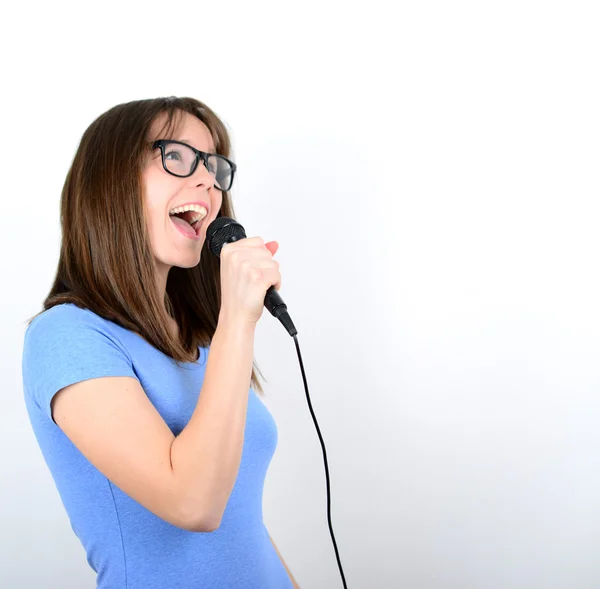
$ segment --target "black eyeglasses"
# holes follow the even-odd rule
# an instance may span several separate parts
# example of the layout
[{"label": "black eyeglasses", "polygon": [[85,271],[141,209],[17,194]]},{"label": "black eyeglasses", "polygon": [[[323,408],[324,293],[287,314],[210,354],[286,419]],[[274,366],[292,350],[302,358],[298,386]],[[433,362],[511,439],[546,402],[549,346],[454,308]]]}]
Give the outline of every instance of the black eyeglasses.
[{"label": "black eyeglasses", "polygon": [[174,140],[158,140],[153,143],[152,148],[161,150],[162,164],[166,172],[178,177],[189,177],[194,173],[200,160],[202,160],[205,166],[215,179],[214,187],[222,191],[228,191],[232,185],[237,165],[223,156],[200,151],[185,143]]}]

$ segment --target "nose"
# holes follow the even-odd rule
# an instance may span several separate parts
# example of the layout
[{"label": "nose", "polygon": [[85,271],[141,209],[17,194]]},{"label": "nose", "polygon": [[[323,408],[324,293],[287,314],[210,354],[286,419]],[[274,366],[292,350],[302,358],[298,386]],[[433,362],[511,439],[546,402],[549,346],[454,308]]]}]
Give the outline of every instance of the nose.
[{"label": "nose", "polygon": [[195,170],[193,174],[188,178],[190,187],[197,187],[202,185],[209,189],[214,187],[215,178],[208,170],[204,162],[204,160],[200,159]]}]

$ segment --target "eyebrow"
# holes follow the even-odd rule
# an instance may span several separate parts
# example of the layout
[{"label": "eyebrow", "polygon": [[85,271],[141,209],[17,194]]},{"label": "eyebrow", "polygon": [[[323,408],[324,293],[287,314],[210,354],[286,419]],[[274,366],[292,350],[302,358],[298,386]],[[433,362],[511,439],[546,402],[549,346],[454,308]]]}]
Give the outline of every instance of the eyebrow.
[{"label": "eyebrow", "polygon": [[[180,142],[186,143],[190,145],[192,145],[192,143],[190,140],[186,139],[177,139],[177,141],[182,141]],[[207,153],[216,153],[216,150],[213,149],[212,151],[208,151]],[[202,151],[204,150],[199,150]]]}]

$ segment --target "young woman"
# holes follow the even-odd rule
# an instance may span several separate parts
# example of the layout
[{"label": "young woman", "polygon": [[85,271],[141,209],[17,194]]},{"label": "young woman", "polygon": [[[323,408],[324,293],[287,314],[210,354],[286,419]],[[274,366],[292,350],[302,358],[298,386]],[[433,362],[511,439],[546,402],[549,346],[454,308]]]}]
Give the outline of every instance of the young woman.
[{"label": "young woman", "polygon": [[62,244],[55,281],[41,311],[30,322],[24,338],[23,377],[25,400],[32,427],[76,534],[84,548],[100,589],[285,589],[298,588],[263,524],[262,495],[265,476],[277,443],[276,423],[254,391],[263,394],[254,369],[253,350],[255,327],[262,314],[266,289],[282,285],[278,264],[273,258],[279,245],[254,237],[225,245],[219,259],[206,248],[206,229],[217,216],[235,217],[229,194],[236,167],[230,159],[230,141],[225,125],[208,106],[192,98],[160,98],[119,104],[96,119],[84,133],[63,187],[61,206]]}]

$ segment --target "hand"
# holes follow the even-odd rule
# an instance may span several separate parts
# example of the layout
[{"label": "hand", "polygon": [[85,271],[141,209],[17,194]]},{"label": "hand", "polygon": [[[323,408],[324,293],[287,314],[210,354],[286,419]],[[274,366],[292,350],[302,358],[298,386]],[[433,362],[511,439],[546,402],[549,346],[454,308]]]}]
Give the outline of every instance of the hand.
[{"label": "hand", "polygon": [[259,237],[243,239],[224,245],[220,253],[221,265],[221,302],[220,317],[256,324],[262,315],[266,292],[272,284],[279,291],[281,284],[281,276],[279,272],[279,263],[272,258],[280,245],[275,241],[266,243]]}]

